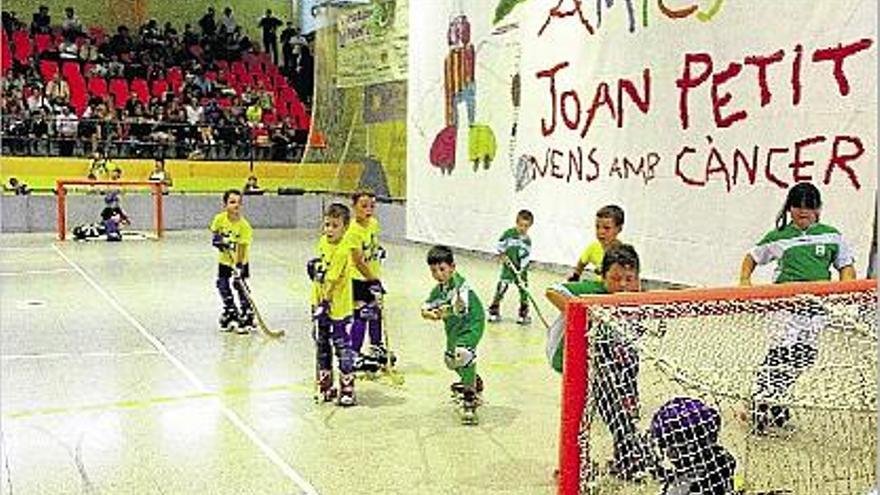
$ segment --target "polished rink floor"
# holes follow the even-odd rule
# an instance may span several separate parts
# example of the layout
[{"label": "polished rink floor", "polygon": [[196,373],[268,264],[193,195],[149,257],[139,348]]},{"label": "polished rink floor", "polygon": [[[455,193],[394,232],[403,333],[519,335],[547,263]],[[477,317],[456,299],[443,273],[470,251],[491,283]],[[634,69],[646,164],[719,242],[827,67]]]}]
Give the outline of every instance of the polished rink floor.
[{"label": "polished rink floor", "polygon": [[[251,287],[260,309],[271,326],[286,328],[287,337],[277,342],[263,337],[222,334],[215,328],[220,306],[214,283],[216,259],[206,232],[171,232],[164,241],[57,243],[46,233],[0,236],[0,404],[2,408],[2,454],[0,492],[12,494],[294,494],[298,493],[555,494],[552,472],[556,465],[560,382],[544,361],[544,330],[537,318],[529,328],[513,324],[517,296],[512,290],[505,300],[503,323],[488,326],[479,350],[479,368],[487,387],[478,427],[461,427],[447,389],[456,376],[443,365],[444,334],[440,325],[420,320],[418,309],[433,283],[424,261],[425,245],[387,243],[389,257],[384,271],[390,339],[407,382],[400,389],[383,382],[358,381],[358,407],[347,409],[312,402],[314,361],[306,296],[308,285],[304,267],[316,239],[312,231],[259,230],[255,234]],[[485,304],[492,295],[498,270],[494,262],[461,254],[457,267],[477,288]],[[538,271],[531,274],[536,296],[559,276]],[[538,296],[545,314],[552,319],[556,313]]]}]

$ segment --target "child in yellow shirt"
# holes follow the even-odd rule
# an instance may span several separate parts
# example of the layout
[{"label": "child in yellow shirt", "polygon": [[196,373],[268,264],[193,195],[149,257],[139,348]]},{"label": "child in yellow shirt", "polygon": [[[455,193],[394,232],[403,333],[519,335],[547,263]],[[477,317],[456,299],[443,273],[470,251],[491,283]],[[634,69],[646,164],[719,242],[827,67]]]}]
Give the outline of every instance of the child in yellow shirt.
[{"label": "child in yellow shirt", "polygon": [[581,254],[573,271],[567,279],[570,283],[580,281],[582,273],[587,266],[591,267],[591,276],[587,280],[601,280],[601,270],[604,254],[611,246],[620,243],[618,236],[622,230],[625,218],[623,209],[616,205],[605,205],[597,211],[595,227],[597,240],[587,246]]}]

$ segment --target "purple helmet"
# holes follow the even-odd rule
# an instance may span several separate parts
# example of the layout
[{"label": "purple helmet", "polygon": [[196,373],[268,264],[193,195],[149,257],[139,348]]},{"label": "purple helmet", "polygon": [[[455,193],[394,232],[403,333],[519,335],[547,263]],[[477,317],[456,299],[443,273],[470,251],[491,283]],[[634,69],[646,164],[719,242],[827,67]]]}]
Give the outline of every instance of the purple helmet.
[{"label": "purple helmet", "polygon": [[104,200],[106,205],[111,206],[118,204],[119,200],[119,191],[110,191],[105,194]]},{"label": "purple helmet", "polygon": [[650,431],[652,436],[662,450],[671,447],[685,447],[691,445],[712,445],[718,442],[718,436],[721,426],[721,417],[716,410],[697,399],[685,397],[676,397],[665,403],[654,415],[651,422]]}]

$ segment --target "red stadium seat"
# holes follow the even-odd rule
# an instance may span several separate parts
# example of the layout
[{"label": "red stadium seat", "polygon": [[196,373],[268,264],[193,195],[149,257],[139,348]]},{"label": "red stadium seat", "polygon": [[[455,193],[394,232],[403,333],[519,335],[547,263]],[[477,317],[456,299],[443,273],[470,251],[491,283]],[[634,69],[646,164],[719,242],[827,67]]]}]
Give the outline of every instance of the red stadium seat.
[{"label": "red stadium seat", "polygon": [[62,67],[62,75],[66,78],[72,78],[77,77],[82,79],[82,75],[80,71],[80,64],[77,62],[71,62],[63,62]]},{"label": "red stadium seat", "polygon": [[132,94],[133,92],[138,99],[138,100],[145,105],[149,103],[150,93],[147,81],[141,78],[137,78],[132,80],[130,89]]},{"label": "red stadium seat", "polygon": [[113,98],[113,103],[116,109],[122,108],[125,106],[130,96],[129,93],[127,81],[121,78],[115,78],[110,81],[108,89]]},{"label": "red stadium seat", "polygon": [[49,34],[41,33],[34,36],[35,53],[40,54],[46,51],[50,50],[54,47],[53,42],[53,37]]},{"label": "red stadium seat", "polygon": [[13,62],[11,49],[9,44],[9,40],[6,34],[6,30],[0,29],[0,52],[0,71],[4,75],[12,66]]},{"label": "red stadium seat", "polygon": [[12,40],[14,52],[13,52],[15,60],[22,64],[27,64],[29,59],[32,54],[32,48],[29,33],[24,30],[13,32]]},{"label": "red stadium seat", "polygon": [[44,81],[46,82],[50,81],[59,70],[58,62],[49,60],[40,60],[39,70],[41,75]]},{"label": "red stadium seat", "polygon": [[105,79],[100,77],[93,77],[88,80],[87,88],[90,95],[106,99],[108,95],[108,90],[107,83]]},{"label": "red stadium seat", "polygon": [[163,97],[168,90],[168,82],[164,79],[154,79],[151,84],[151,92],[152,96],[159,97]]}]

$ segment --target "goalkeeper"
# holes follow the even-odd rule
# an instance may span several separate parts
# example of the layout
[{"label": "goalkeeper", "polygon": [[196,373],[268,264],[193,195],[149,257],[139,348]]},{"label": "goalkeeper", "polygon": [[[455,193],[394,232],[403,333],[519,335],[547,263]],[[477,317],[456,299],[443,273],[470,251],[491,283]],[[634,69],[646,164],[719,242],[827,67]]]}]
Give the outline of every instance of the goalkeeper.
[{"label": "goalkeeper", "polygon": [[[648,453],[644,442],[637,429],[639,399],[638,384],[639,357],[631,341],[632,335],[624,334],[606,324],[600,324],[591,335],[593,341],[595,370],[590,373],[592,399],[603,421],[608,427],[613,437],[613,458],[609,464],[610,473],[624,479],[634,479],[644,475],[648,468]],[[640,291],[639,258],[635,249],[629,244],[615,244],[604,253],[600,272],[602,281],[569,282],[551,286],[546,292],[546,296],[560,311],[564,311],[567,299],[582,295]],[[551,367],[562,373],[564,320],[561,315],[549,332],[547,349]]]},{"label": "goalkeeper", "polygon": [[[837,229],[818,221],[822,204],[819,190],[811,183],[799,183],[790,189],[782,209],[777,217],[775,229],[767,233],[745,257],[741,265],[740,286],[750,286],[752,273],[757,265],[777,262],[774,283],[831,280],[830,266],[834,266],[838,271],[840,280],[854,280],[855,276],[853,252]],[[779,403],[800,374],[815,363],[818,355],[818,337],[826,322],[825,311],[818,304],[791,310],[783,309],[774,315],[768,337],[768,351],[758,372],[752,407],[752,429],[762,435],[771,426],[781,427],[788,421],[790,414],[787,407]]]},{"label": "goalkeeper", "polygon": [[[238,278],[247,279],[249,275],[249,252],[253,235],[252,227],[241,213],[241,191],[230,189],[223,193],[224,209],[213,218],[210,227],[212,234],[212,245],[219,250],[218,273],[216,283],[223,305],[223,309],[219,322],[222,331],[227,332],[237,330],[239,334],[248,334],[254,327],[254,312],[249,302],[245,288]],[[233,285],[238,293],[240,310],[238,311],[230,285],[230,279],[233,279]]]}]

